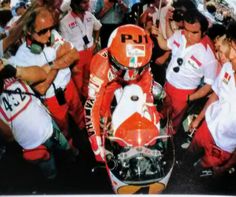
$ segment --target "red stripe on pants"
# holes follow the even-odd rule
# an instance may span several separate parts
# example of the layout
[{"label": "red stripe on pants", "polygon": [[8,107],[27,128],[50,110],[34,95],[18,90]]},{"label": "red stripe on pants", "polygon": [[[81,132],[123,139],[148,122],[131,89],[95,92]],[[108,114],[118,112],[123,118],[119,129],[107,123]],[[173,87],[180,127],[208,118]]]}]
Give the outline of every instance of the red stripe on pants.
[{"label": "red stripe on pants", "polygon": [[205,153],[202,159],[201,160],[201,165],[206,168],[213,167],[221,165],[231,157],[231,153],[225,151],[216,146],[216,145],[212,136],[207,126],[207,124],[205,120],[204,121],[195,134],[192,142],[190,147],[192,151],[196,151],[202,148],[203,148]]},{"label": "red stripe on pants", "polygon": [[195,88],[194,90],[191,90],[179,89],[171,85],[170,83],[166,82],[164,87],[168,97],[169,97],[170,103],[172,110],[171,118],[172,120],[174,130],[177,131],[180,125],[182,119],[187,107],[187,96],[195,92]]},{"label": "red stripe on pants", "polygon": [[85,127],[84,118],[84,112],[83,107],[76,88],[73,81],[71,79],[70,81],[66,87],[65,94],[66,104],[62,105],[59,105],[55,96],[45,99],[44,103],[47,107],[51,113],[52,116],[62,131],[65,136],[68,137],[69,133],[68,129],[68,113],[70,114],[78,127],[78,128],[82,129]]}]

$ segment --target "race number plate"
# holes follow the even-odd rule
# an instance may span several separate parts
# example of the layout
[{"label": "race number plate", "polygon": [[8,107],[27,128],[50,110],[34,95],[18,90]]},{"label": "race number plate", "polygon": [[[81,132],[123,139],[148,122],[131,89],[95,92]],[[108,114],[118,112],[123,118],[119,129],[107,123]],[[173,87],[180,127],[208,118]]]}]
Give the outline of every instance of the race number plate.
[{"label": "race number plate", "polygon": [[3,92],[1,95],[0,100],[1,98],[0,104],[1,102],[0,111],[0,112],[5,119],[6,121],[10,122],[14,120],[23,110],[27,108],[32,99],[32,97],[31,95],[27,95],[24,93],[29,93],[29,91],[26,85],[23,83],[19,81],[15,81],[17,82],[11,84],[6,88],[9,90],[14,91],[14,93],[9,93]]}]

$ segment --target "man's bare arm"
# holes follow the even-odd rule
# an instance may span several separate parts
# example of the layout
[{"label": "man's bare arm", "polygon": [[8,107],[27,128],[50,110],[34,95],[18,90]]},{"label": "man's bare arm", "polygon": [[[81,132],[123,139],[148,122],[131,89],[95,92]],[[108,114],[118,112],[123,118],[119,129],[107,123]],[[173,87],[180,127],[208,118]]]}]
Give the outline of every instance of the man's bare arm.
[{"label": "man's bare arm", "polygon": [[26,81],[31,84],[38,82],[44,81],[47,77],[47,75],[46,73],[41,67],[37,66],[23,67],[17,66],[16,69],[17,70],[16,75],[17,78]]},{"label": "man's bare arm", "polygon": [[43,69],[38,66],[23,67],[17,66],[15,67],[9,64],[7,64],[7,59],[4,66],[4,64],[2,60],[0,62],[0,75],[2,79],[11,78],[11,77],[15,77],[19,79],[23,80],[31,84],[45,80],[47,78],[47,74],[46,73]]},{"label": "man's bare arm", "polygon": [[212,89],[211,90],[211,85],[207,84],[205,84],[205,85],[198,89],[197,91],[190,95],[189,96],[188,100],[191,101],[199,99],[204,97],[209,93],[210,93]]},{"label": "man's bare arm", "polygon": [[[57,56],[61,56],[58,58],[53,62],[52,61],[52,65],[47,64],[42,67],[46,72],[47,73],[47,77],[46,80],[34,86],[34,88],[39,94],[44,95],[52,83],[55,78],[57,74],[59,69],[67,68],[68,67],[73,63],[78,60],[79,60],[79,57],[76,49],[75,48],[68,50],[64,53],[64,48],[62,53],[61,51],[58,51]],[[62,54],[63,53],[63,56]]]}]

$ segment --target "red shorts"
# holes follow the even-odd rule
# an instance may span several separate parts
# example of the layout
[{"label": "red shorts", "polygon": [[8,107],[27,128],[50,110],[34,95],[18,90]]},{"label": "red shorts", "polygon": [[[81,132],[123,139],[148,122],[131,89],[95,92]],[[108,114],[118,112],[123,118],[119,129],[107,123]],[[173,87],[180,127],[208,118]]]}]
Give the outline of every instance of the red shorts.
[{"label": "red shorts", "polygon": [[69,130],[68,123],[68,113],[69,113],[79,128],[82,129],[85,127],[84,118],[84,112],[82,104],[78,94],[78,92],[72,80],[66,85],[66,90],[64,91],[66,102],[64,105],[59,105],[57,100],[55,96],[45,99],[44,103],[47,107],[51,113],[52,116],[58,125],[61,130],[62,130],[64,135],[67,137],[69,133],[68,128]]},{"label": "red shorts", "polygon": [[231,157],[231,153],[228,152],[223,150],[216,145],[212,136],[207,126],[207,125],[206,121],[204,121],[195,134],[190,148],[192,151],[196,151],[203,148],[205,153],[201,161],[202,166],[206,168],[212,167],[219,166],[223,164]]},{"label": "red shorts", "polygon": [[171,117],[174,129],[175,129],[175,133],[179,127],[187,107],[187,96],[195,92],[195,88],[194,90],[188,90],[180,89],[176,88],[170,84],[171,83],[166,82],[164,87],[168,97],[168,99],[170,102],[171,107],[172,111]]}]

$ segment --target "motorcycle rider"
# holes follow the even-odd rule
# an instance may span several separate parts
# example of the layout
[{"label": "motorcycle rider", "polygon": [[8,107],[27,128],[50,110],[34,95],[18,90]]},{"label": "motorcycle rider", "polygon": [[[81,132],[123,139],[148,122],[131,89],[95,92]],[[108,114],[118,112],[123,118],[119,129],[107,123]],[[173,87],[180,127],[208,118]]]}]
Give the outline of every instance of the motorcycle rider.
[{"label": "motorcycle rider", "polygon": [[146,93],[147,109],[150,114],[155,125],[159,122],[159,115],[153,103],[152,87],[153,83],[153,79],[149,65],[152,53],[152,41],[145,31],[145,30],[140,27],[133,25],[124,25],[115,29],[110,36],[107,47],[96,54],[93,58],[90,65],[91,72],[90,77],[88,95],[85,105],[85,112],[86,126],[92,149],[95,155],[96,160],[101,162],[104,161],[104,155],[102,146],[100,122],[102,117],[109,117],[110,113],[110,107],[115,90],[129,84],[136,84],[140,85],[145,93]]}]

